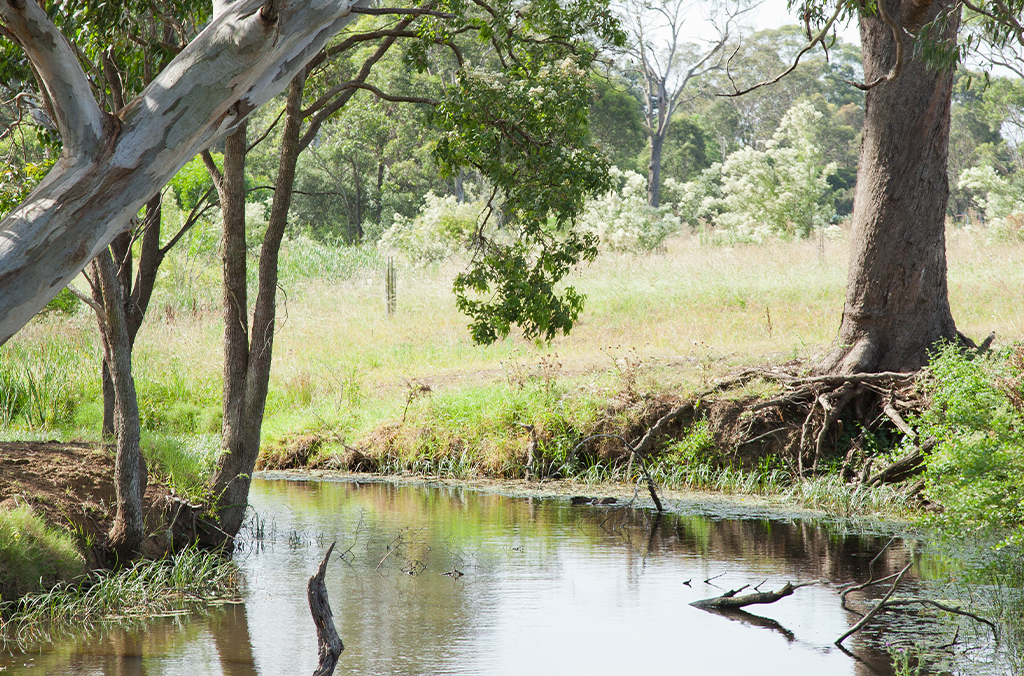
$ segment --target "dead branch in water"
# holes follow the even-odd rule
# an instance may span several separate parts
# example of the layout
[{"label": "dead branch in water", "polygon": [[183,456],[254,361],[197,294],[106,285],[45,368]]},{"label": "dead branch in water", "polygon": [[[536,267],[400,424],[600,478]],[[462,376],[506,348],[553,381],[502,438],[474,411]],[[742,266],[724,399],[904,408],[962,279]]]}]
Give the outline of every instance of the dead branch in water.
[{"label": "dead branch in water", "polygon": [[308,601],[317,632],[319,663],[317,668],[312,676],[332,676],[344,647],[342,640],[338,634],[334,623],[332,611],[329,604],[325,580],[327,564],[336,543],[332,542],[319,566],[317,573],[309,579],[307,590]]},{"label": "dead branch in water", "polygon": [[717,597],[694,601],[689,605],[707,610],[736,609],[755,604],[766,604],[773,603],[785,597],[793,594],[795,590],[801,587],[816,584],[816,581],[794,585],[788,582],[779,590],[768,592],[758,592],[737,596],[739,592],[750,586],[746,585],[738,589],[731,590]]},{"label": "dead branch in water", "polygon": [[[892,608],[914,605],[929,605],[945,612],[967,617],[987,625],[992,629],[994,637],[998,642],[998,633],[997,626],[991,621],[972,612],[951,606],[932,599],[916,597],[891,599],[899,584],[912,566],[911,561],[898,573],[874,580],[872,571],[868,582],[847,587],[841,593],[843,608],[861,616],[855,624],[834,642],[838,647],[846,639],[862,629],[879,613]],[[880,601],[866,613],[861,613],[848,607],[846,602],[848,593],[890,580],[894,579],[892,585]],[[885,549],[875,557],[876,560]],[[886,548],[892,543],[891,539]]]},{"label": "dead branch in water", "polygon": [[635,459],[639,462],[640,468],[649,491],[658,513],[662,513],[664,509],[657,493],[656,486],[645,465],[643,456],[639,455],[633,446],[623,437],[617,434],[595,434],[587,437],[580,441],[574,448],[572,452],[574,454],[578,449],[591,440],[598,438],[616,438],[622,441],[630,455],[630,464]]}]

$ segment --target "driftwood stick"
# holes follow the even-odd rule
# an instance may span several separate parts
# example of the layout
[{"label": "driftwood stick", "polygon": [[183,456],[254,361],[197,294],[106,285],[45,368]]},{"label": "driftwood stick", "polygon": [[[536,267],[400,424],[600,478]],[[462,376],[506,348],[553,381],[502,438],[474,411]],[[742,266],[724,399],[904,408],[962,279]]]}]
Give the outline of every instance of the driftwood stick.
[{"label": "driftwood stick", "polygon": [[892,596],[903,577],[912,566],[914,562],[910,562],[904,567],[897,576],[889,590],[880,602],[865,614],[861,618],[858,622],[834,642],[838,647],[847,638],[861,629],[880,611],[884,608],[886,603]]},{"label": "driftwood stick", "polygon": [[336,543],[332,542],[319,566],[317,573],[309,579],[307,590],[308,601],[317,632],[319,663],[317,668],[312,676],[332,676],[344,647],[342,640],[338,634],[334,623],[332,611],[329,604],[327,591],[325,583],[325,575],[329,559]]},{"label": "driftwood stick", "polygon": [[623,437],[617,434],[595,434],[585,438],[574,447],[572,453],[573,454],[581,447],[592,439],[601,438],[616,438],[623,442],[626,449],[630,454],[630,464],[635,457],[639,461],[641,470],[650,494],[659,514],[665,510],[657,494],[656,486],[646,467],[642,456],[638,454],[635,448]]},{"label": "driftwood stick", "polygon": [[717,597],[695,601],[689,605],[707,610],[726,609],[738,609],[749,605],[773,603],[787,596],[792,595],[797,588],[817,583],[813,582],[794,585],[788,582],[780,590],[769,592],[758,592],[737,596],[738,593],[750,585],[746,585],[738,589],[729,591]]}]

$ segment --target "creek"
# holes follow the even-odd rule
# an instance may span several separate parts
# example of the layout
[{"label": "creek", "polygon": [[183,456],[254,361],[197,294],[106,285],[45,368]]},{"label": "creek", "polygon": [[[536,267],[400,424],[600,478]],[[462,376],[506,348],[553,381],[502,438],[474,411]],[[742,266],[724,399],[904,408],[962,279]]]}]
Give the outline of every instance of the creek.
[{"label": "creek", "polygon": [[[244,603],[224,605],[206,614],[157,618],[135,629],[110,628],[32,652],[0,655],[0,672],[19,674],[178,676],[311,674],[317,663],[316,638],[306,599],[306,584],[330,542],[338,542],[325,581],[345,649],[336,673],[369,675],[684,674],[820,676],[893,674],[879,630],[862,632],[847,640],[848,654],[831,643],[857,619],[841,609],[835,585],[868,578],[868,565],[890,536],[852,529],[849,524],[773,517],[761,510],[681,502],[672,505],[673,513],[657,518],[651,511],[610,506],[572,506],[568,500],[513,497],[459,488],[346,481],[292,481],[255,479],[249,499],[259,518],[237,557],[247,579]],[[689,603],[747,585],[764,591],[821,579],[770,605],[753,606],[728,616],[692,608]],[[914,553],[914,541],[901,541],[890,546],[874,565],[879,576],[899,570]]]}]

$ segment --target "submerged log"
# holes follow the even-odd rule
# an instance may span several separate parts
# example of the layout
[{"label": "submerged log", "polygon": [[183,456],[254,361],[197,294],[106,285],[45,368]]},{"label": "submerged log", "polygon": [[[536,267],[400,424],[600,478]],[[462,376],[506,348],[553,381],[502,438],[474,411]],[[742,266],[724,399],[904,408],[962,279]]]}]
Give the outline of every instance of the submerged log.
[{"label": "submerged log", "polygon": [[791,595],[800,587],[816,584],[813,582],[794,585],[788,581],[780,590],[767,592],[756,592],[739,596],[736,595],[750,585],[726,592],[720,596],[692,602],[690,605],[707,610],[738,609],[749,605],[773,603],[787,596]]},{"label": "submerged log", "polygon": [[318,667],[314,672],[313,676],[332,676],[344,647],[343,643],[336,630],[325,584],[325,576],[328,560],[336,544],[332,542],[319,566],[317,573],[309,579],[307,590],[308,601],[317,632],[319,661]]}]

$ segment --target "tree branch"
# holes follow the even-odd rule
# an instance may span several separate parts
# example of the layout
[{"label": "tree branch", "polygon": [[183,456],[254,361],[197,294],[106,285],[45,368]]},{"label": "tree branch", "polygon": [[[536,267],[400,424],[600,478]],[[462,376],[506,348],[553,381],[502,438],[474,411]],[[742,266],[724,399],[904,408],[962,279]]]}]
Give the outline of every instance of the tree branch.
[{"label": "tree branch", "polygon": [[0,0],[0,19],[27,55],[49,100],[53,103],[57,126],[61,135],[65,156],[71,159],[96,156],[104,146],[109,133],[110,125],[95,99],[88,79],[81,67],[73,48],[34,0]]}]

